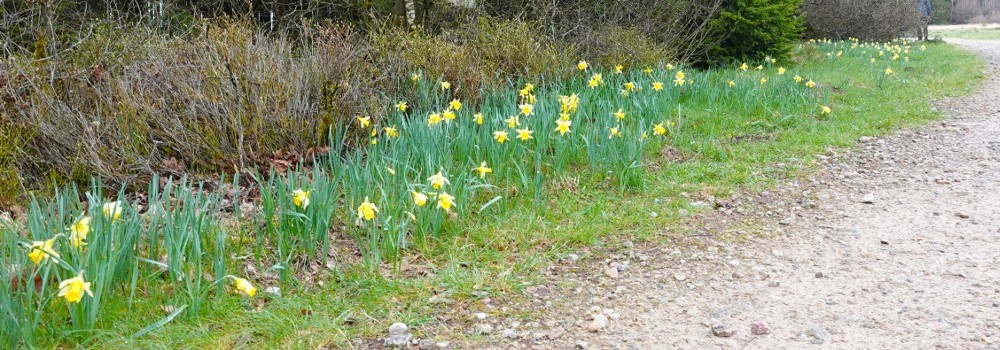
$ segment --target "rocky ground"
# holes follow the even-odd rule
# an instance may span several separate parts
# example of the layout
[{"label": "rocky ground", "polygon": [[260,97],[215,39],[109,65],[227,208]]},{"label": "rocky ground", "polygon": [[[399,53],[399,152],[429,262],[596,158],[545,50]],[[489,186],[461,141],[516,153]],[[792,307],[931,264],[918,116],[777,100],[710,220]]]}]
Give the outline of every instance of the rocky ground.
[{"label": "rocky ground", "polygon": [[[485,313],[473,316],[473,332],[484,333],[493,348],[570,349],[1000,349],[1000,76],[1000,41],[953,41],[986,57],[993,72],[977,95],[935,103],[949,116],[946,120],[879,139],[863,138],[855,151],[831,150],[818,158],[823,171],[767,192],[741,195],[726,203],[709,203],[696,216],[695,234],[667,247],[631,247],[603,261],[585,263],[572,256],[547,271],[551,279],[546,284],[528,288],[531,309],[543,313],[536,323],[489,318]],[[446,345],[425,341],[424,348]]]}]

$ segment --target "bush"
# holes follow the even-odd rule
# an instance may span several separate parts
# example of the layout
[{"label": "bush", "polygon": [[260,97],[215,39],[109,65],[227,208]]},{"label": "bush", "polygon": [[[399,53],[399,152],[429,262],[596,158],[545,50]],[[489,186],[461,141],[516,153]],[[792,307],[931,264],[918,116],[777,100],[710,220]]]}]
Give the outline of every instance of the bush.
[{"label": "bush", "polygon": [[803,29],[803,22],[800,12],[801,0],[725,0],[718,18],[710,22],[711,33],[721,38],[717,46],[709,50],[709,63],[727,63],[737,61],[756,61],[769,57],[780,60],[787,60],[794,45],[800,40]]},{"label": "bush", "polygon": [[803,5],[803,10],[806,15],[806,23],[810,37],[838,39],[857,38],[866,41],[886,41],[898,37],[911,30],[915,30],[918,18],[914,1],[910,0],[882,0],[878,1],[860,0],[809,0]]},{"label": "bush", "polygon": [[659,63],[669,61],[677,57],[676,52],[671,51],[667,45],[658,44],[635,29],[610,26],[584,39],[579,45],[582,49],[584,57],[599,65],[610,67],[620,64],[627,67],[650,67],[655,66]]}]

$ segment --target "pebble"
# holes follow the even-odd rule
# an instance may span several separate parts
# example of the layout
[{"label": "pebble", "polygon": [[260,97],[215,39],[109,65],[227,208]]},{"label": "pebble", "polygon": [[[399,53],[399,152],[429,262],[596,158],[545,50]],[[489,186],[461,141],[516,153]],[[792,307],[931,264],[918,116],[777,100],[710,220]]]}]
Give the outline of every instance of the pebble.
[{"label": "pebble", "polygon": [[282,292],[280,288],[281,287],[273,286],[269,286],[264,289],[265,293],[276,296],[276,297],[280,297],[282,296]]},{"label": "pebble", "polygon": [[489,324],[483,323],[479,323],[474,326],[474,332],[475,334],[484,335],[488,335],[492,333],[493,331],[493,326]]},{"label": "pebble", "polygon": [[592,322],[588,323],[586,327],[589,331],[593,332],[597,332],[607,327],[609,323],[608,317],[602,314],[594,314]]},{"label": "pebble", "polygon": [[408,326],[404,323],[394,323],[388,328],[389,336],[384,341],[384,345],[388,347],[396,347],[401,348],[406,347],[412,338],[412,334],[409,333]]},{"label": "pebble", "polygon": [[574,349],[581,350],[585,350],[589,348],[589,344],[585,341],[581,340],[579,340],[575,342],[575,344]]},{"label": "pebble", "polygon": [[873,204],[875,201],[875,195],[872,193],[866,193],[861,199],[861,203],[868,204]]},{"label": "pebble", "polygon": [[714,324],[711,329],[713,335],[719,337],[732,337],[734,333],[732,329],[727,326],[723,324]]},{"label": "pebble", "polygon": [[519,335],[515,330],[507,328],[509,329],[505,329],[502,333],[503,337],[512,340],[519,338]]},{"label": "pebble", "polygon": [[680,273],[676,273],[675,272],[674,277],[677,281],[682,281],[686,280],[687,276],[684,274]]},{"label": "pebble", "polygon": [[811,342],[814,344],[822,344],[830,339],[831,335],[826,329],[820,326],[814,326],[807,330],[806,335],[812,338]]},{"label": "pebble", "polygon": [[755,335],[763,335],[770,334],[771,330],[766,322],[761,320],[757,320],[751,324],[750,329],[751,333]]},{"label": "pebble", "polygon": [[423,339],[418,342],[418,348],[421,350],[429,350],[434,349],[437,347],[437,343],[434,341],[430,339]]},{"label": "pebble", "polygon": [[619,278],[619,271],[617,267],[615,266],[610,266],[606,268],[605,267],[604,274],[611,278],[615,279]]},{"label": "pebble", "polygon": [[970,215],[966,213],[962,212],[957,212],[955,215],[960,218],[965,219],[971,218],[970,217]]}]

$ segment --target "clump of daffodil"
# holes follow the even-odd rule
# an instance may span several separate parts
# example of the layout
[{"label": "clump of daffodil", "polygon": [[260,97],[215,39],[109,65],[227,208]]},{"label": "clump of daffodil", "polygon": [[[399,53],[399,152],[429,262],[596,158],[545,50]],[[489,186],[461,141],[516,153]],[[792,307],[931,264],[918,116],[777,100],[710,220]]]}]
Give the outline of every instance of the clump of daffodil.
[{"label": "clump of daffodil", "polygon": [[363,117],[361,116],[357,116],[356,118],[362,129],[363,128],[367,128],[370,124],[371,118],[367,116]]},{"label": "clump of daffodil", "polygon": [[532,135],[533,131],[527,128],[522,128],[524,129],[518,129],[517,131],[518,135],[517,138],[523,141],[527,141],[533,138]]},{"label": "clump of daffodil", "polygon": [[588,83],[588,86],[592,89],[593,89],[600,85],[604,83],[603,76],[600,74],[595,73],[590,79]]},{"label": "clump of daffodil", "polygon": [[655,91],[661,91],[663,88],[663,83],[658,81],[652,83],[652,89]]},{"label": "clump of daffodil", "polygon": [[396,138],[399,136],[399,132],[395,126],[390,126],[392,127],[384,127],[383,129],[386,135],[391,138]]},{"label": "clump of daffodil", "polygon": [[440,189],[446,185],[446,184],[450,184],[450,181],[443,175],[443,171],[439,171],[439,172],[432,176],[427,179],[431,184],[434,189]]},{"label": "clump of daffodil", "polygon": [[494,138],[498,143],[503,144],[508,138],[508,133],[505,131],[495,131],[494,134]]},{"label": "clump of daffodil", "polygon": [[456,116],[455,112],[449,109],[448,109],[443,112],[442,113],[442,118],[444,121],[449,123],[456,118]]},{"label": "clump of daffodil", "polygon": [[441,91],[442,90],[448,90],[451,88],[451,84],[450,83],[446,81],[442,81],[440,84]]},{"label": "clump of daffodil", "polygon": [[83,271],[80,271],[77,276],[60,282],[58,297],[64,297],[68,303],[76,303],[82,300],[83,295],[86,294],[93,298],[93,294],[90,289],[91,282],[86,282],[83,278]]},{"label": "clump of daffodil", "polygon": [[749,67],[747,63],[742,63],[742,64],[739,68],[740,70],[745,72],[746,71],[750,68]]},{"label": "clump of daffodil", "polygon": [[234,282],[235,287],[237,291],[251,297],[255,296],[257,289],[253,285],[253,284],[246,279],[230,275],[226,277],[231,278]]},{"label": "clump of daffodil", "polygon": [[623,109],[619,108],[618,111],[614,112],[613,115],[614,118],[620,121],[625,119],[626,115]]},{"label": "clump of daffodil", "polygon": [[43,262],[51,258],[60,258],[60,255],[54,251],[53,246],[59,235],[57,235],[48,240],[42,241],[33,241],[29,246],[29,251],[28,256],[31,261],[37,265],[39,265]]},{"label": "clump of daffodil", "polygon": [[578,108],[579,100],[580,100],[578,95],[575,93],[569,96],[560,96],[559,98],[561,106],[561,113],[567,114],[575,113]]},{"label": "clump of daffodil", "polygon": [[69,236],[70,243],[75,249],[80,249],[87,244],[84,241],[87,237],[90,231],[90,225],[91,218],[87,216],[84,216],[80,218],[70,226],[70,238]]},{"label": "clump of daffodil", "polygon": [[457,111],[461,109],[462,107],[462,103],[457,99],[453,99],[449,104],[450,107],[455,111]]},{"label": "clump of daffodil", "polygon": [[505,120],[509,128],[515,128],[516,126],[520,126],[519,116],[511,116]]},{"label": "clump of daffodil", "polygon": [[432,126],[441,123],[443,120],[441,114],[437,112],[432,112],[428,117],[428,124]]},{"label": "clump of daffodil", "polygon": [[454,203],[455,197],[445,192],[443,192],[437,195],[438,202],[437,207],[446,211],[448,211],[454,206],[455,202]]},{"label": "clump of daffodil", "polygon": [[415,205],[419,206],[423,206],[427,203],[428,199],[427,195],[423,193],[415,191],[411,191],[411,192],[413,199]]},{"label": "clump of daffodil", "polygon": [[534,88],[534,84],[528,83],[520,90],[519,91],[519,96],[524,97],[529,95],[533,92]]},{"label": "clump of daffodil", "polygon": [[655,124],[653,127],[653,131],[654,135],[660,136],[665,135],[667,130],[664,126],[664,123],[658,123],[660,124]]},{"label": "clump of daffodil", "polygon": [[885,70],[885,74],[888,75],[894,74],[893,73],[893,71],[891,67],[887,67]]},{"label": "clump of daffodil", "polygon": [[784,67],[779,67],[777,70],[778,74],[781,75],[785,74],[786,70]]},{"label": "clump of daffodil", "polygon": [[521,104],[519,107],[521,114],[522,115],[526,116],[533,115],[533,104],[529,104],[525,103],[527,104]]},{"label": "clump of daffodil", "polygon": [[832,111],[833,110],[829,107],[825,105],[821,105],[820,107],[822,114],[830,114]]},{"label": "clump of daffodil", "polygon": [[679,70],[675,75],[675,79],[674,80],[675,86],[682,86],[686,83],[685,76],[686,76],[684,72]]},{"label": "clump of daffodil", "polygon": [[815,87],[815,83],[810,79],[805,84],[805,86],[809,88],[813,88]]},{"label": "clump of daffodil", "polygon": [[408,106],[407,102],[403,101],[399,101],[395,106],[400,112],[406,112]]},{"label": "clump of daffodil", "polygon": [[557,126],[556,130],[561,136],[571,132],[570,127],[572,123],[570,120],[569,120],[560,119],[556,121]]},{"label": "clump of daffodil", "polygon": [[577,63],[576,68],[581,71],[584,71],[588,69],[589,68],[589,64],[585,61],[582,60]]},{"label": "clump of daffodil", "polygon": [[304,191],[301,189],[297,189],[292,192],[293,197],[292,200],[294,205],[302,209],[306,209],[310,202],[310,191]]},{"label": "clump of daffodil", "polygon": [[369,197],[366,196],[364,200],[358,208],[358,218],[367,221],[374,219],[378,210],[378,209],[374,204],[369,201]]},{"label": "clump of daffodil", "polygon": [[106,218],[110,218],[114,222],[118,220],[121,217],[123,209],[121,201],[113,201],[115,202],[110,202],[103,204],[102,209],[103,214]]},{"label": "clump of daffodil", "polygon": [[486,174],[493,173],[492,169],[487,166],[487,161],[482,161],[478,168],[474,168],[474,171],[478,172],[480,177],[481,178],[485,178]]}]

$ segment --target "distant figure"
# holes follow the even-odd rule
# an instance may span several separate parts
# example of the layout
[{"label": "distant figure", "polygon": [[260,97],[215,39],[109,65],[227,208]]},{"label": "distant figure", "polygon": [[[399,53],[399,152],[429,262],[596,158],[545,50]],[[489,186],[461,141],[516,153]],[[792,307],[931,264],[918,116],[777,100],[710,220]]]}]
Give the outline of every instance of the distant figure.
[{"label": "distant figure", "polygon": [[919,17],[918,26],[918,40],[929,40],[928,25],[932,15],[932,9],[931,0],[916,0],[917,4],[917,12]]}]

